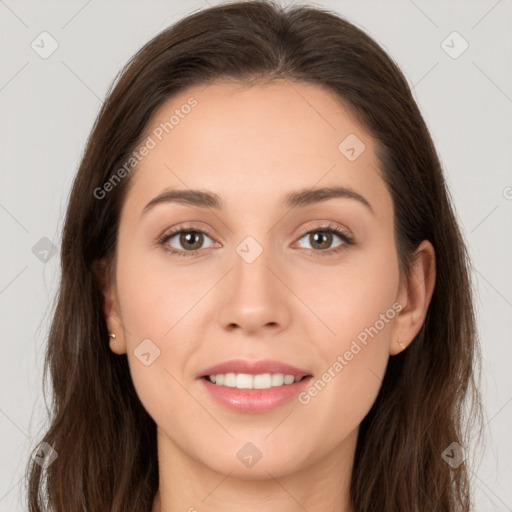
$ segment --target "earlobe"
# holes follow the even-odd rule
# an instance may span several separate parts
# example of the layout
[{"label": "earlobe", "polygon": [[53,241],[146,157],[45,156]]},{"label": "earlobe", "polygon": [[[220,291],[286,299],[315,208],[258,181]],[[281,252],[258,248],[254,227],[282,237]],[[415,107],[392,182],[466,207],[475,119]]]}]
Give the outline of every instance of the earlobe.
[{"label": "earlobe", "polygon": [[430,241],[424,240],[419,245],[415,252],[409,271],[409,277],[403,281],[400,289],[398,302],[403,306],[400,312],[396,318],[392,333],[392,338],[390,344],[390,354],[394,355],[400,352],[409,345],[420,330],[425,320],[435,286],[436,272],[435,251]]},{"label": "earlobe", "polygon": [[109,338],[104,342],[109,344],[112,351],[118,354],[126,353],[123,324],[122,324],[120,312],[114,280],[111,275],[109,267],[107,263],[102,261],[98,266],[96,274],[104,297],[103,304],[103,313],[109,334]]},{"label": "earlobe", "polygon": [[126,353],[125,335],[121,319],[116,292],[113,285],[112,285],[105,296],[104,312],[109,333],[109,337],[110,347],[112,351],[118,354]]}]

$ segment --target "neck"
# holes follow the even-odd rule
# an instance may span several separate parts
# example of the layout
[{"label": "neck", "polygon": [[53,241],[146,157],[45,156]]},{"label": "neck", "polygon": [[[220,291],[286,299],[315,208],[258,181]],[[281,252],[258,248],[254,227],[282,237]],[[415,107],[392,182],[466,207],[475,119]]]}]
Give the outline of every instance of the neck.
[{"label": "neck", "polygon": [[223,473],[217,471],[187,455],[158,428],[159,488],[154,500],[152,512],[219,512],[227,510],[231,512],[273,512],[277,509],[281,512],[296,512],[299,508],[311,512],[353,512],[350,497],[350,483],[357,438],[357,430],[344,439],[343,444],[328,452],[325,456],[311,460],[299,461],[286,467],[264,467],[260,465],[259,472],[250,474],[251,478],[236,473],[236,467]]}]

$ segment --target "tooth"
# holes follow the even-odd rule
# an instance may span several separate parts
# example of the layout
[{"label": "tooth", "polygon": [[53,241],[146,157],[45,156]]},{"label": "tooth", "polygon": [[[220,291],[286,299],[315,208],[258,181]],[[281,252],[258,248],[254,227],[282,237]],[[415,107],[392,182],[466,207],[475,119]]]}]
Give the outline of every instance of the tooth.
[{"label": "tooth", "polygon": [[294,377],[293,375],[285,375],[284,378],[284,384],[288,384],[287,385],[294,383],[295,378]]},{"label": "tooth", "polygon": [[253,385],[254,389],[267,389],[271,387],[272,386],[271,381],[271,376],[270,372],[265,374],[255,375],[254,378],[254,383]]},{"label": "tooth", "polygon": [[253,387],[253,375],[245,374],[240,374],[236,375],[236,387],[240,389],[252,389]]},{"label": "tooth", "polygon": [[234,373],[229,373],[225,374],[224,382],[224,386],[231,387],[236,387],[236,374]]},{"label": "tooth", "polygon": [[284,381],[284,374],[277,373],[279,374],[273,374],[271,378],[271,385],[274,387],[283,385]]},{"label": "tooth", "polygon": [[279,387],[285,385],[289,385],[301,381],[303,377],[286,374],[272,374],[268,373],[255,375],[247,374],[238,374],[231,372],[232,373],[223,374],[209,375],[208,377],[211,382],[217,385],[231,387],[235,387],[239,389],[268,389],[272,387]]}]

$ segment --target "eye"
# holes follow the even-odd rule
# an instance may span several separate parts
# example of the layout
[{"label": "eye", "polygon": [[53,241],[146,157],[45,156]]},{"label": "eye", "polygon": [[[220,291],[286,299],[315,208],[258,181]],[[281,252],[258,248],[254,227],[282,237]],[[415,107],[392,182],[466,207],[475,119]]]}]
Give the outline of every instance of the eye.
[{"label": "eye", "polygon": [[[349,246],[355,243],[351,235],[347,232],[335,225],[327,224],[329,225],[319,226],[308,231],[303,231],[299,240],[299,245],[316,256],[326,256],[333,255],[345,249]],[[177,256],[190,257],[200,256],[202,249],[212,249],[216,244],[208,234],[192,225],[186,226],[180,226],[166,233],[159,239],[159,243],[167,251]],[[337,237],[340,241],[334,248],[330,248]],[[204,248],[205,238],[211,241],[210,245]],[[301,241],[305,239],[305,243]]]},{"label": "eye", "polygon": [[[322,256],[331,255],[339,252],[354,244],[353,238],[346,232],[340,228],[329,224],[325,226],[319,226],[306,232],[299,240],[300,246],[316,253],[315,255]],[[330,248],[335,238],[342,240],[339,244],[333,248]],[[302,240],[305,240],[309,247],[305,246]]]},{"label": "eye", "polygon": [[[203,247],[205,237],[212,242],[214,241],[204,232],[193,227],[183,227],[183,226],[170,232],[165,233],[160,240],[160,244],[164,247],[164,249],[178,256],[195,256]],[[213,247],[213,243],[207,248]]]}]

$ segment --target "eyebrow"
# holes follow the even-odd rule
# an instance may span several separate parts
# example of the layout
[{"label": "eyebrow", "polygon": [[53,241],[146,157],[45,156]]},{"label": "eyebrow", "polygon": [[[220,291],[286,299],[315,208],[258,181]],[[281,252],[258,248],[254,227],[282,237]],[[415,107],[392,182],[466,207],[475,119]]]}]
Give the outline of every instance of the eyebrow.
[{"label": "eyebrow", "polygon": [[[284,196],[283,205],[287,208],[305,207],[314,204],[320,203],[331,199],[340,198],[352,199],[361,203],[374,215],[375,213],[371,205],[366,198],[351,189],[339,186],[326,187],[309,189],[303,189],[291,192]],[[169,203],[178,203],[203,208],[219,210],[224,209],[224,202],[220,196],[212,192],[201,190],[191,190],[168,189],[151,200],[144,208],[141,215],[142,216],[157,205]]]}]

